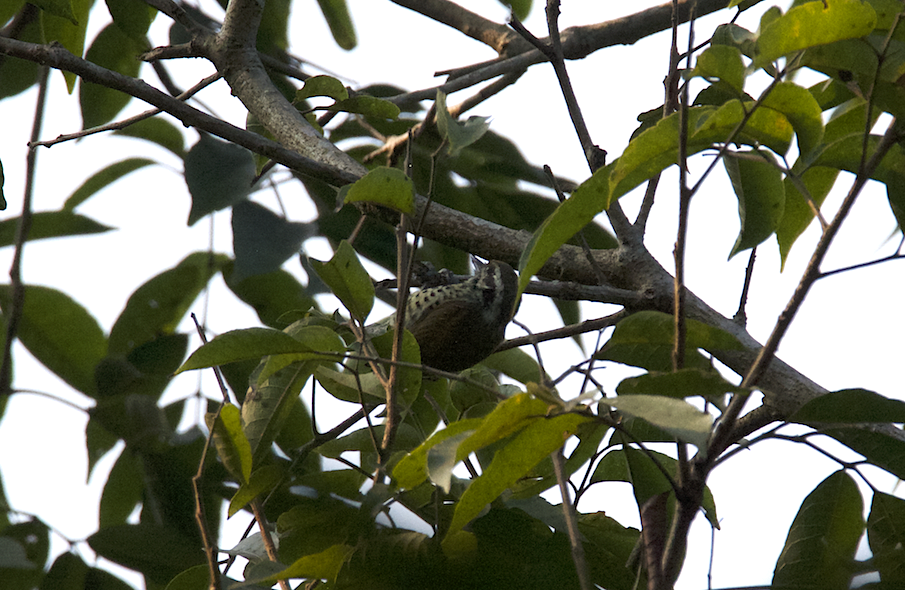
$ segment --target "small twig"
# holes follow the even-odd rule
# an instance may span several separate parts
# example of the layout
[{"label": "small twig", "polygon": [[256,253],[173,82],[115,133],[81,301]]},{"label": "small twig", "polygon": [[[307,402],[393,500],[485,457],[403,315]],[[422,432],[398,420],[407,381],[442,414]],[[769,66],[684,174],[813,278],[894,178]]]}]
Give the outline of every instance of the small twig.
[{"label": "small twig", "polygon": [[590,590],[596,587],[591,580],[582,542],[575,507],[570,497],[568,479],[565,474],[564,457],[561,448],[551,454],[551,458],[556,479],[559,485],[562,501],[562,507],[571,549],[572,558],[575,565],[580,587],[583,590]]},{"label": "small twig", "polygon": [[738,309],[733,318],[738,324],[744,327],[747,322],[746,305],[750,286],[752,278],[757,249],[755,246],[751,251],[746,269],[746,271]]},{"label": "small twig", "polygon": [[[26,157],[26,172],[22,208],[22,212],[17,223],[14,254],[9,273],[11,291],[9,308],[2,311],[7,324],[6,338],[4,343],[2,365],[0,365],[0,392],[6,393],[10,391],[12,376],[12,347],[15,340],[22,314],[25,296],[25,287],[22,281],[21,266],[25,243],[27,241],[32,219],[32,205],[37,165],[37,151],[30,147]],[[45,66],[40,69],[39,88],[31,136],[32,142],[39,137],[43,123],[47,99],[47,85],[49,74],[49,68]]]},{"label": "small twig", "polygon": [[[64,142],[107,131],[123,129],[138,122],[155,116],[163,112],[161,108],[154,108],[134,116],[121,120],[69,134],[62,134],[51,140],[29,142],[29,147],[49,147]],[[221,73],[215,73],[205,78],[191,88],[175,97],[175,100],[184,101],[203,89],[221,78]]]},{"label": "small twig", "polygon": [[495,351],[498,352],[522,346],[535,344],[547,341],[567,338],[581,334],[600,330],[614,325],[628,314],[624,311],[620,311],[609,316],[601,318],[590,320],[556,329],[527,336],[510,339],[502,343]]}]

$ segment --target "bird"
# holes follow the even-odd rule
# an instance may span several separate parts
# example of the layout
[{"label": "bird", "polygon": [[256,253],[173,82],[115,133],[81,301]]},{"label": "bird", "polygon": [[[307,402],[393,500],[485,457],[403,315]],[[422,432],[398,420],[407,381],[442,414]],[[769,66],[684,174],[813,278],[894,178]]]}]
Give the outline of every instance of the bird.
[{"label": "bird", "polygon": [[503,342],[506,327],[515,314],[518,289],[518,276],[510,265],[500,261],[491,261],[477,267],[473,276],[459,283],[421,289],[410,296],[407,305],[404,327],[412,333],[419,345],[422,364],[447,372],[460,372],[486,359]]}]

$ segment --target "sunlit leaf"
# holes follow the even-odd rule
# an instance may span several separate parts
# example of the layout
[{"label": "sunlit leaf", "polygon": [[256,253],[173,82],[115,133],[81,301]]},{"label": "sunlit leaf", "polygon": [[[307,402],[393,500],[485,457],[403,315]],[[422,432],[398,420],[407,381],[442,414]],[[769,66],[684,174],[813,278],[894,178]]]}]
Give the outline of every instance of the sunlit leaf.
[{"label": "sunlit leaf", "polygon": [[412,181],[400,170],[394,168],[380,167],[370,171],[363,177],[347,187],[344,194],[344,203],[363,202],[369,202],[385,206],[407,214],[412,214],[414,210],[414,189]]}]

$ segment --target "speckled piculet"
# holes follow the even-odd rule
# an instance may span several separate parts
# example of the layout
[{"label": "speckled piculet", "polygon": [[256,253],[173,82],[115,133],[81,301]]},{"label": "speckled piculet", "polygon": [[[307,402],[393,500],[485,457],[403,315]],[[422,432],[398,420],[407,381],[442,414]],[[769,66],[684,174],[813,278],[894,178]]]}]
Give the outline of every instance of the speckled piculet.
[{"label": "speckled piculet", "polygon": [[491,261],[477,269],[475,275],[460,283],[422,289],[410,296],[407,305],[405,326],[414,336],[420,347],[422,364],[445,371],[456,372],[469,368],[488,357],[504,339],[505,329],[515,313],[518,278],[512,267],[503,262]]}]

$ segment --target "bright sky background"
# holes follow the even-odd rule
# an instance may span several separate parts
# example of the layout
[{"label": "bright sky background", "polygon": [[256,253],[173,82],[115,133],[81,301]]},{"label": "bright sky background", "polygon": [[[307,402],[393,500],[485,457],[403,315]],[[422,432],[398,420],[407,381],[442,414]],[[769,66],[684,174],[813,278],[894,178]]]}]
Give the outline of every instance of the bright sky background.
[{"label": "bright sky background", "polygon": [[[98,194],[78,211],[119,230],[100,236],[28,243],[23,259],[26,283],[48,285],[66,292],[92,312],[108,332],[131,292],[150,277],[177,264],[190,251],[207,249],[212,225],[208,219],[186,227],[190,201],[175,156],[136,140],[95,136],[39,151],[34,210],[55,210],[87,177],[114,161],[130,156],[154,157],[164,165],[143,169]],[[97,499],[116,454],[107,455],[88,483],[84,438],[85,414],[45,395],[87,408],[91,401],[51,376],[18,344],[15,349],[15,387],[46,393],[14,395],[0,424],[0,473],[13,509],[36,515],[70,539],[83,539],[97,529]],[[900,374],[905,316],[901,303],[905,280],[901,261],[832,277],[817,284],[780,348],[780,357],[831,391],[856,386],[905,400]],[[715,536],[713,588],[768,584],[788,528],[804,496],[838,466],[820,455],[790,443],[771,442],[758,445],[717,470],[710,481],[723,527]],[[349,0],[360,41],[357,50],[344,53],[329,37],[314,0],[296,1],[290,33],[294,52],[346,78],[351,86],[386,81],[413,90],[438,84],[432,72],[493,58],[492,50],[387,1]],[[661,105],[670,34],[663,33],[632,46],[607,49],[567,66],[594,141],[617,158],[637,125],[636,115]],[[530,163],[550,165],[557,174],[580,181],[589,175],[550,66],[538,64],[516,84],[468,114],[491,115],[493,130],[514,140]],[[747,254],[725,261],[738,233],[737,203],[721,171],[693,201],[687,272],[690,289],[723,314],[731,316],[737,308]],[[813,226],[797,243],[782,275],[774,238],[760,247],[748,308],[750,333],[763,342],[797,283],[818,234]],[[894,226],[882,187],[873,184],[860,199],[830,252],[826,269],[882,257],[895,249]],[[0,104],[5,130],[0,152],[6,176],[7,218],[20,214],[26,150],[36,94],[32,91]],[[668,270],[675,236],[675,169],[665,174],[648,228],[648,246]],[[254,312],[236,302],[218,277],[209,295],[208,326],[216,333],[259,324]],[[77,95],[67,97],[61,74],[52,72],[49,110],[43,140],[80,128]],[[582,511],[603,510],[626,525],[638,526],[637,515],[626,484],[599,485],[581,501]],[[604,21],[656,3],[563,1],[561,27]],[[700,518],[692,532],[690,553],[679,588],[706,588],[711,531]],[[218,115],[244,126],[245,110],[220,81],[199,96]],[[550,303],[527,300],[518,317],[536,332],[556,326],[558,318]],[[164,396],[165,403],[193,395],[199,386],[216,398],[211,376],[195,373],[178,377]],[[185,89],[214,70],[206,61],[172,64],[171,72]],[[569,342],[543,348],[545,362],[561,371],[573,363],[579,350]],[[311,217],[297,182],[279,187],[293,221]],[[213,245],[218,252],[232,252],[228,212],[213,218]],[[460,3],[500,22],[507,11],[492,0],[473,0]],[[729,13],[700,19],[694,37],[702,41]],[[526,24],[539,37],[546,33],[541,1]],[[159,15],[150,34],[157,45],[165,42],[169,20]],[[868,470],[878,489],[895,492],[895,478]],[[241,515],[222,541],[228,547],[248,521]],[[761,9],[742,16],[738,23],[755,30]],[[322,244],[306,243],[306,252],[322,259],[329,257]],[[633,217],[641,198],[633,193],[622,204]],[[844,190],[830,196],[824,211],[834,211]],[[588,305],[587,318],[608,313],[602,305]],[[9,268],[12,249],[0,251],[0,268]],[[58,535],[51,546],[56,555],[68,548]],[[255,196],[262,204],[276,206],[272,193]],[[126,114],[141,112],[146,106],[133,100]],[[206,301],[199,299],[192,310],[203,316]],[[106,16],[94,13],[94,28],[106,23]],[[852,177],[844,172],[839,185],[847,189]],[[298,273],[298,262],[290,259],[285,268]],[[345,418],[348,409],[319,420]],[[451,105],[468,95],[467,91],[450,97]],[[156,83],[148,67],[142,75]],[[197,135],[187,132],[189,146]],[[522,334],[512,325],[510,336]],[[687,43],[687,25],[680,36]]]}]

